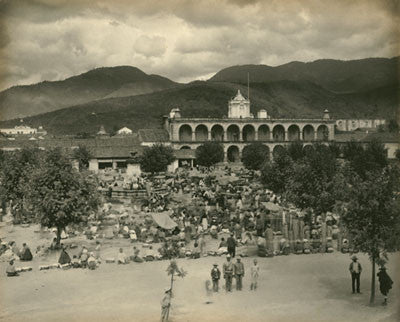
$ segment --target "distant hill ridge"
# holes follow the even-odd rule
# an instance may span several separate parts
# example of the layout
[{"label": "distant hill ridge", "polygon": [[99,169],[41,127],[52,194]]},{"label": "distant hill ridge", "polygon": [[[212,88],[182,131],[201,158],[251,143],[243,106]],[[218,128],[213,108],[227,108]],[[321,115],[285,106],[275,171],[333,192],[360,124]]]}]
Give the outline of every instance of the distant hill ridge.
[{"label": "distant hill ridge", "polygon": [[0,92],[0,115],[3,120],[13,118],[30,116],[52,111],[62,108],[92,101],[108,97],[128,96],[148,93],[172,87],[179,86],[179,84],[161,76],[157,75],[148,75],[136,67],[128,66],[119,66],[115,67],[101,67],[76,76],[71,77],[61,81],[45,81],[34,85],[14,86],[4,91]]},{"label": "distant hill ridge", "polygon": [[327,107],[334,117],[365,118],[394,118],[398,113],[400,92],[397,73],[399,57],[393,58],[371,58],[353,61],[319,60],[311,63],[293,62],[275,67],[263,65],[248,65],[228,67],[218,72],[207,81],[194,81],[187,84],[180,84],[158,75],[149,75],[137,68],[129,66],[107,67],[98,68],[63,81],[45,82],[33,85],[13,87],[0,93],[0,117],[6,122],[1,122],[0,126],[12,126],[18,123],[17,117],[24,116],[25,122],[33,126],[43,125],[51,134],[72,134],[84,131],[94,133],[104,124],[108,132],[126,126],[135,131],[144,128],[161,128],[161,116],[168,113],[172,107],[180,107],[184,117],[221,117],[227,114],[227,102],[240,88],[245,95],[247,91],[247,74],[250,73],[250,95],[252,112],[256,113],[259,109],[264,108],[274,117],[320,117],[323,110]]},{"label": "distant hill ridge", "polygon": [[240,83],[247,83],[247,76],[249,72],[251,82],[270,82],[282,80],[286,80],[301,81],[306,80],[317,84],[329,90],[337,92],[352,92],[363,91],[375,88],[398,84],[399,62],[399,57],[391,58],[371,58],[356,60],[345,61],[328,59],[322,59],[307,63],[294,61],[286,64],[275,67],[264,65],[248,65],[234,66],[223,69],[214,75],[209,81]]}]

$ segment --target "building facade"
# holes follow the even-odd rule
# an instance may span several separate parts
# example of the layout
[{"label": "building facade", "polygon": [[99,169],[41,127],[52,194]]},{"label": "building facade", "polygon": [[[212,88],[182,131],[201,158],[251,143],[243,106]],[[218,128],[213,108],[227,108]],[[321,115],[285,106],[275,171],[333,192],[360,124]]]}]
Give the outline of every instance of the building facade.
[{"label": "building facade", "polygon": [[306,145],[317,141],[324,142],[334,141],[335,120],[331,119],[326,109],[320,119],[276,119],[270,118],[265,110],[260,110],[255,118],[250,112],[250,101],[247,99],[238,91],[237,95],[228,102],[228,118],[186,118],[182,117],[179,109],[173,109],[165,121],[165,127],[169,134],[169,140],[174,149],[189,149],[194,150],[206,141],[216,141],[221,142],[224,148],[225,156],[225,161],[232,162],[236,162],[240,161],[243,148],[250,143],[261,142],[268,147],[271,155],[276,151],[294,141],[299,141]]},{"label": "building facade", "polygon": [[380,125],[385,125],[386,121],[383,119],[337,119],[336,122],[336,129],[340,131],[352,131],[356,130],[360,128],[371,129],[377,128]]}]

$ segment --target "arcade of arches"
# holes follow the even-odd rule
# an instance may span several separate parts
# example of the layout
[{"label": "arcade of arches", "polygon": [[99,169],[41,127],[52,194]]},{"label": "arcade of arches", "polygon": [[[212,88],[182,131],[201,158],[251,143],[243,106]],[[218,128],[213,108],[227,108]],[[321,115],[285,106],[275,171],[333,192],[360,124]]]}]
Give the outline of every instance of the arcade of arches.
[{"label": "arcade of arches", "polygon": [[220,124],[215,124],[209,127],[204,124],[200,124],[192,126],[188,124],[179,125],[178,138],[179,142],[202,142],[207,141],[234,142],[244,142],[261,141],[274,142],[297,141],[329,141],[330,135],[330,131],[327,125],[323,124],[312,125],[308,123],[301,127],[297,124],[292,124],[286,127],[281,124],[270,125],[264,124],[258,125],[248,124],[241,126],[237,124],[231,124],[225,127]]}]

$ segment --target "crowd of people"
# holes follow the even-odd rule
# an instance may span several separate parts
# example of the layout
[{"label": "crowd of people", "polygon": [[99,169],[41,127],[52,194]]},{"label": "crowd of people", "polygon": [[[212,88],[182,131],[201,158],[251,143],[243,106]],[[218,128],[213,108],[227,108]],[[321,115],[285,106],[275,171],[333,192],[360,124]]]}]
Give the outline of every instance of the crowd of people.
[{"label": "crowd of people", "polygon": [[[135,211],[115,211],[113,204],[105,202],[101,210],[83,231],[89,240],[95,240],[95,244],[90,250],[85,246],[76,254],[71,257],[67,245],[59,245],[55,238],[49,247],[39,246],[36,252],[37,257],[43,256],[53,251],[60,251],[58,264],[64,267],[96,269],[102,262],[115,262],[122,264],[178,258],[199,258],[203,256],[216,256],[227,255],[228,262],[224,264],[222,275],[225,279],[227,292],[231,290],[232,278],[236,279],[236,288],[241,291],[244,268],[241,257],[251,256],[268,257],[293,254],[328,253],[338,250],[347,253],[354,253],[358,251],[352,248],[351,241],[341,226],[339,217],[331,213],[316,215],[310,209],[300,210],[290,204],[282,197],[262,187],[257,180],[257,173],[243,169],[235,172],[228,168],[222,169],[218,173],[200,168],[195,171],[181,171],[173,175],[145,176],[137,176],[127,179],[116,177],[110,182],[100,180],[100,189],[108,188],[141,189],[146,191],[145,197],[131,202],[137,207]],[[2,242],[0,252],[1,257],[6,253],[10,266],[6,274],[13,276],[13,268],[15,260],[27,261],[32,260],[32,253],[25,243],[20,250],[13,242],[6,243]],[[127,255],[122,247],[115,254],[115,258],[102,258],[100,250],[102,238],[125,238],[131,241],[133,248]],[[162,213],[174,223],[173,227],[166,227],[152,218],[153,213]],[[215,266],[211,272],[214,292],[218,290],[218,281],[222,273]],[[256,289],[259,270],[256,260],[252,269],[252,279],[251,290]],[[66,236],[74,236],[76,227],[68,227]],[[237,263],[232,263],[230,258],[236,258]]]}]

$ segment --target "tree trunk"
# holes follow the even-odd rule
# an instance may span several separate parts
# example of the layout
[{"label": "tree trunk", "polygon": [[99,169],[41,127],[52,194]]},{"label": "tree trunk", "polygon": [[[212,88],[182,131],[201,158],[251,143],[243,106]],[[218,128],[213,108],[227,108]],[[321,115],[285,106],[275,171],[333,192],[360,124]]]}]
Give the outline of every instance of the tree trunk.
[{"label": "tree trunk", "polygon": [[59,245],[60,245],[61,237],[62,229],[61,227],[57,227],[57,237],[56,244]]},{"label": "tree trunk", "polygon": [[372,259],[372,271],[371,288],[370,301],[370,305],[372,305],[374,304],[375,296],[375,256],[373,256]]},{"label": "tree trunk", "polygon": [[[173,286],[174,276],[174,272],[172,272],[171,277],[171,289],[170,287],[171,298],[172,300],[172,292]],[[171,304],[170,304],[169,308],[168,309],[166,317],[166,321],[168,321],[169,317],[169,315]],[[171,303],[171,300],[170,302]]]}]

